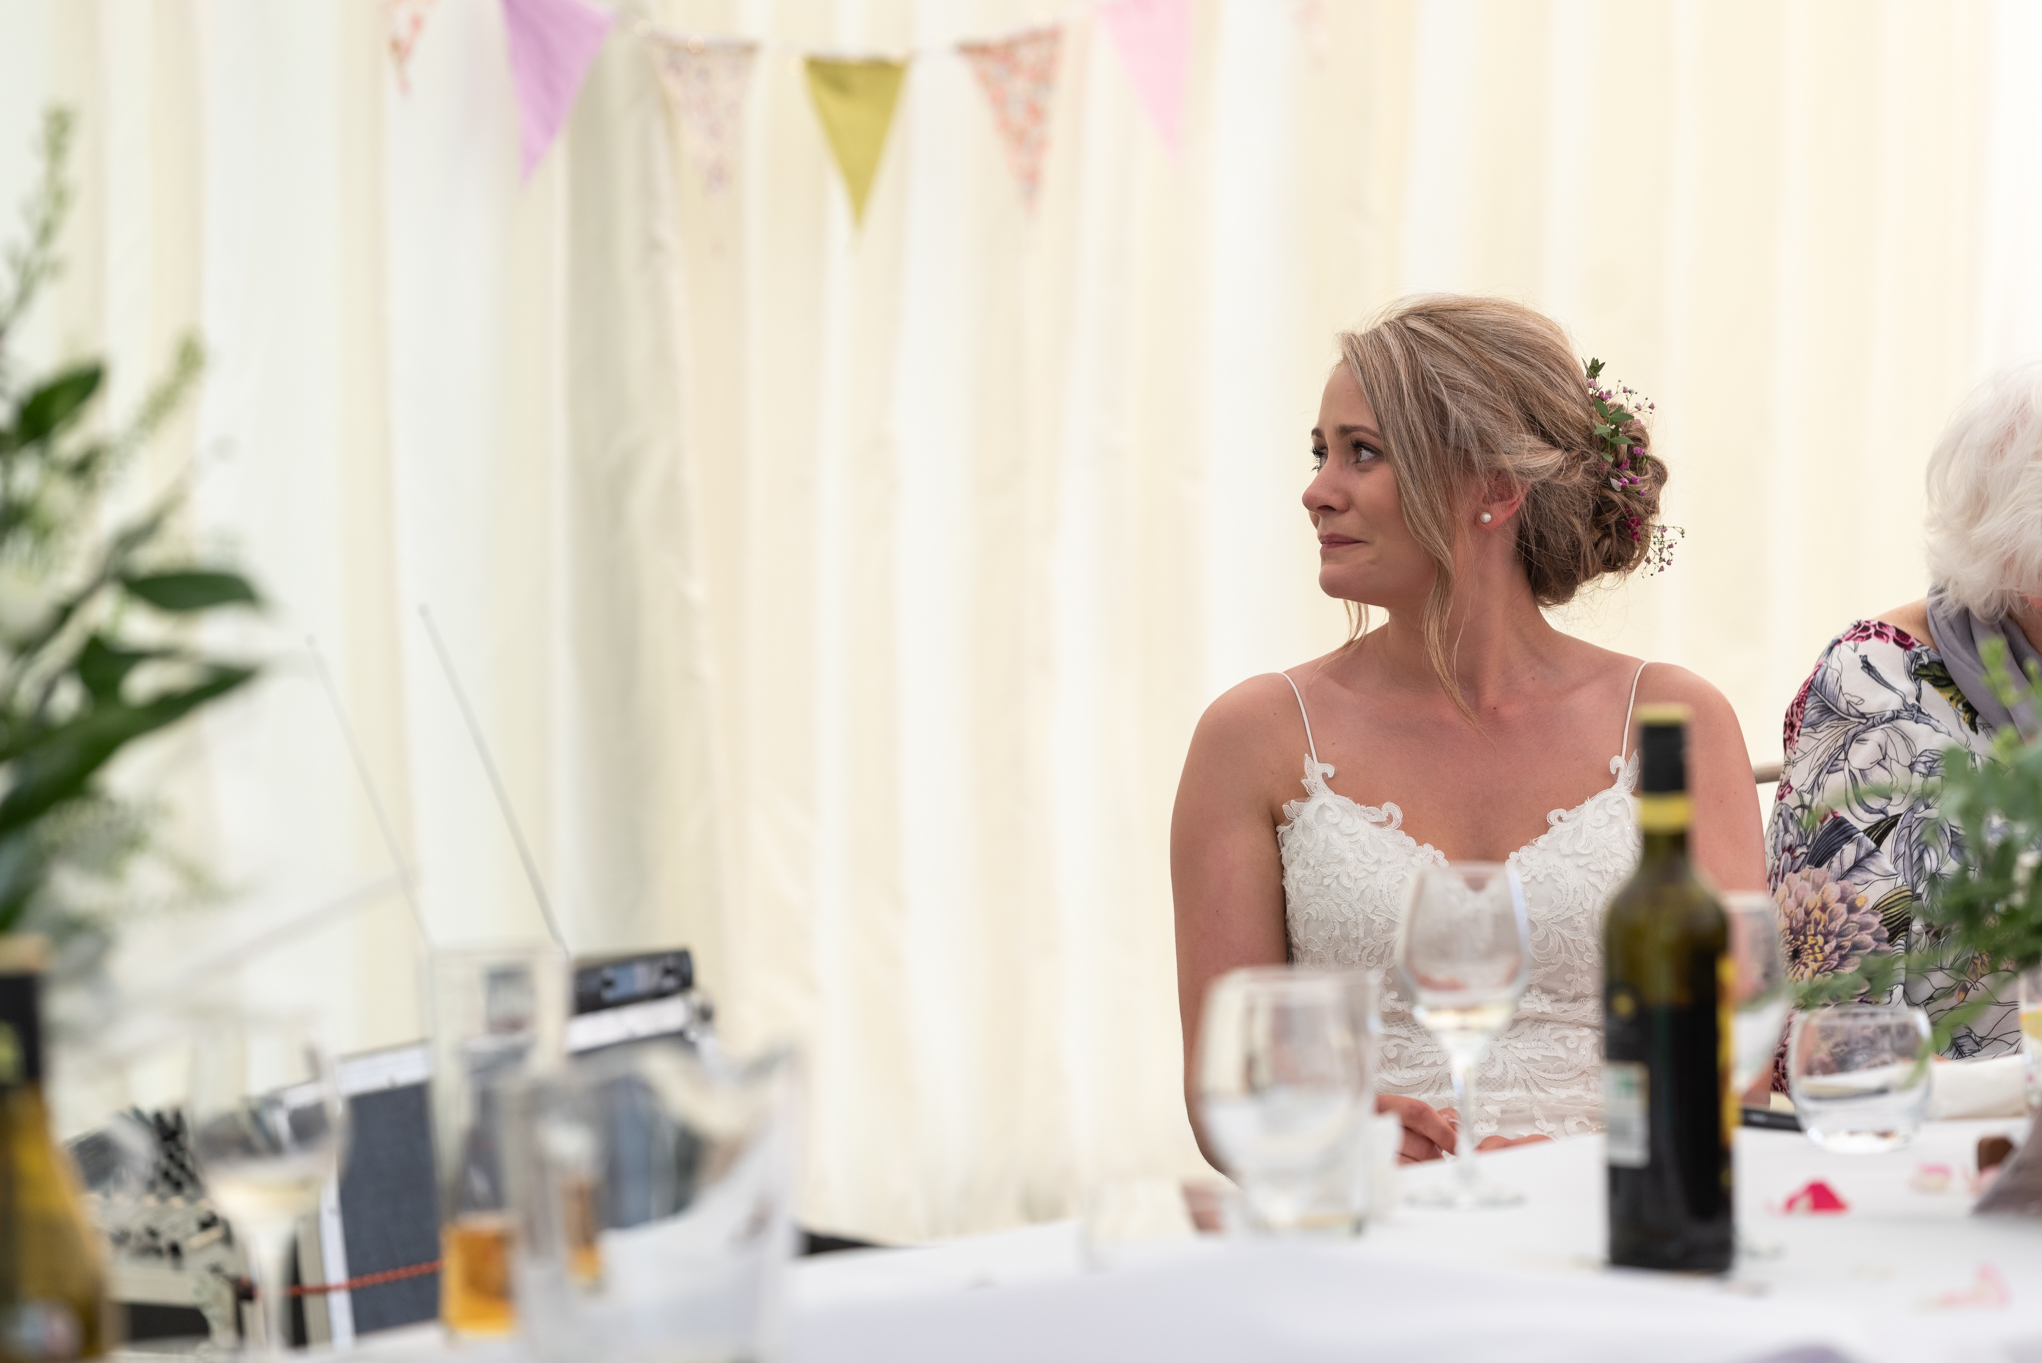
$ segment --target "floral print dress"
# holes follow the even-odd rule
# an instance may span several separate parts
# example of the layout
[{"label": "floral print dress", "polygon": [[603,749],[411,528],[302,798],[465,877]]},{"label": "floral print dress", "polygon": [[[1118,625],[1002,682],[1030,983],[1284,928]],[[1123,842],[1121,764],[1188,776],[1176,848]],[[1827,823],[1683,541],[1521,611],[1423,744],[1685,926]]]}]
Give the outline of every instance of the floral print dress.
[{"label": "floral print dress", "polygon": [[[1848,969],[1866,954],[1923,942],[1917,906],[1949,865],[1951,852],[1936,839],[1936,813],[1923,788],[1940,773],[1946,748],[1966,749],[1974,763],[1986,759],[1992,737],[1932,646],[1885,622],[1859,621],[1831,641],[1787,711],[1783,731],[1785,759],[1769,834],[1769,883],[1779,903],[1791,977],[1799,980]],[[1906,1000],[1939,1017],[1989,981],[1990,967],[1980,959],[1968,971],[1911,974],[1903,985]],[[2002,1055],[2019,1045],[2017,1008],[2009,1004],[1990,1008],[1956,1032],[1946,1053],[1955,1058]]]}]

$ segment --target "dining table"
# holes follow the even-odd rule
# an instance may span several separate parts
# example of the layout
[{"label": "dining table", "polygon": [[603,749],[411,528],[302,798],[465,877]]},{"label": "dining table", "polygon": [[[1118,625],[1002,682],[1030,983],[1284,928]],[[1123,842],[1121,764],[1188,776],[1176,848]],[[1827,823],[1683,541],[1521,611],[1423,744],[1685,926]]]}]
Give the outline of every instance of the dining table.
[{"label": "dining table", "polygon": [[[1555,1363],[2042,1363],[2042,1220],[1973,1216],[1980,1138],[2023,1133],[2025,1119],[1929,1121],[1908,1145],[1873,1155],[1826,1152],[1797,1131],[1742,1128],[1735,1144],[1739,1260],[1727,1275],[1682,1275],[1613,1268],[1606,1262],[1604,1143],[1594,1134],[1481,1154],[1485,1177],[1524,1194],[1518,1206],[1459,1210],[1414,1206],[1407,1195],[1352,1236],[1297,1239],[1186,1234],[1100,1243],[1079,1219],[1032,1225],[922,1246],[829,1253],[790,1264],[773,1356],[794,1363],[1116,1363],[1132,1359],[1352,1363],[1376,1361]],[[423,1329],[365,1343],[359,1352],[389,1363],[447,1355],[435,1332]],[[1443,1161],[1400,1168],[1402,1194],[1456,1172]],[[459,1350],[470,1363],[521,1360],[516,1342]]]}]

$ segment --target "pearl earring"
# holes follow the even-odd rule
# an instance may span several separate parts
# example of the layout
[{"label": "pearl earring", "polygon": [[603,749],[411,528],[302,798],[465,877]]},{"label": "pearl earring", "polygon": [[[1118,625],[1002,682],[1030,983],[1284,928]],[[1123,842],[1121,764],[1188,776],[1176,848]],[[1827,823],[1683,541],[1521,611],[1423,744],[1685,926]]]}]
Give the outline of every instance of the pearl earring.
[{"label": "pearl earring", "polygon": [[1481,523],[1486,524],[1490,523],[1492,519],[1491,513],[1484,512],[1480,514],[1479,519]]}]

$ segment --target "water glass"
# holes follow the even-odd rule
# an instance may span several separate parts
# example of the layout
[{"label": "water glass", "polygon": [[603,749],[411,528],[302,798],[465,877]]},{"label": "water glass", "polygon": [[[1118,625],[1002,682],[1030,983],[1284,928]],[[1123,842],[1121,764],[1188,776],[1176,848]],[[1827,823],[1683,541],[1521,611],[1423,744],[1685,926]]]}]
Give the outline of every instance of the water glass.
[{"label": "water glass", "polygon": [[798,1068],[785,1051],[743,1067],[700,1055],[681,1042],[662,1038],[578,1058],[572,1068],[506,1086],[506,1160],[516,1208],[515,1289],[521,1330],[533,1356],[548,1363],[600,1358],[615,1363],[726,1363],[776,1356],[781,1281],[796,1244],[792,1208],[800,1133]]},{"label": "water glass", "polygon": [[1247,1228],[1272,1233],[1351,1233],[1365,1216],[1366,1118],[1372,1110],[1372,988],[1367,975],[1261,966],[1228,972],[1210,985],[1201,1022],[1196,1071],[1201,1125],[1225,1169],[1241,1188]]},{"label": "water glass", "polygon": [[1819,1147],[1843,1153],[1878,1153],[1905,1145],[1921,1126],[1929,1099],[1930,1025],[1923,1009],[1911,1006],[1858,1004],[1809,1010],[1796,1017],[1790,1036],[1788,1064],[1791,1093],[1803,1130]]},{"label": "water glass", "polygon": [[2024,1090],[2027,1108],[2031,1113],[2042,1109],[2042,965],[2021,973],[2019,980],[2019,1019],[2024,1060]]},{"label": "water glass", "polygon": [[441,1322],[460,1337],[508,1334],[516,1322],[511,1289],[513,1222],[504,1158],[503,1086],[553,1067],[563,1054],[570,972],[566,956],[552,943],[437,951],[431,961],[434,1080],[431,1088],[436,1171],[442,1241]]},{"label": "water glass", "polygon": [[316,1213],[325,1186],[335,1177],[344,1139],[345,1111],[331,1062],[310,1018],[291,1014],[233,1013],[198,1019],[192,1039],[189,1103],[190,1143],[208,1198],[229,1223],[244,1248],[257,1297],[256,1328],[250,1339],[251,1352],[281,1358],[288,1339],[288,1308],[283,1292],[291,1240],[300,1218]]},{"label": "water glass", "polygon": [[1527,909],[1517,870],[1506,863],[1457,862],[1419,867],[1412,880],[1395,948],[1397,965],[1410,998],[1413,1017],[1432,1034],[1446,1053],[1458,1119],[1457,1179],[1413,1192],[1413,1204],[1466,1208],[1513,1205],[1523,1200],[1520,1193],[1482,1181],[1476,1170],[1474,1069],[1491,1041],[1509,1021],[1528,982],[1531,961]]},{"label": "water glass", "polygon": [[1724,894],[1723,901],[1733,973],[1733,1091],[1741,1096],[1772,1066],[1792,1003],[1776,901],[1768,894],[1753,892]]}]

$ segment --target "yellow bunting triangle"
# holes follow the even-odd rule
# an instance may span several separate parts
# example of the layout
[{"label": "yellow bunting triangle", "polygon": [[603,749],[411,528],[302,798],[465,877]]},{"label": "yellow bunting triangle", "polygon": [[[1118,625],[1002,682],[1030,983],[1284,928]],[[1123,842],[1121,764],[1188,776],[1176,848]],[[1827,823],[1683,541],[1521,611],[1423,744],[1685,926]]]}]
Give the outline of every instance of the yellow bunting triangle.
[{"label": "yellow bunting triangle", "polygon": [[810,93],[849,194],[855,221],[860,222],[888,133],[908,64],[877,59],[852,61],[808,58],[805,63]]}]

